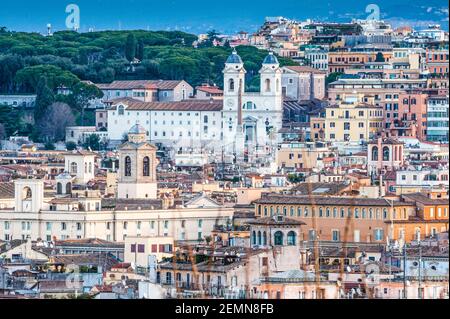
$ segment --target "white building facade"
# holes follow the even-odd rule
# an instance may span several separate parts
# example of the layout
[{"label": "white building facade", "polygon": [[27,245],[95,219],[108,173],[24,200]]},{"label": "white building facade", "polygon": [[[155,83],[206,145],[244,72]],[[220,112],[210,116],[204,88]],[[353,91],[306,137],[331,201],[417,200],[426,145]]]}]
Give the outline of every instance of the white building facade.
[{"label": "white building facade", "polygon": [[251,153],[258,149],[266,151],[272,146],[276,144],[276,134],[282,126],[283,106],[281,84],[281,71],[277,58],[271,52],[264,60],[260,71],[261,83],[260,92],[245,92],[245,71],[243,62],[235,50],[226,61],[224,71],[224,100],[199,100],[195,99],[179,101],[163,102],[151,102],[139,101],[133,98],[123,98],[110,101],[110,106],[108,110],[108,135],[110,141],[118,143],[123,140],[125,135],[133,125],[140,124],[147,132],[147,140],[153,143],[161,143],[178,151],[182,151],[188,148],[202,148],[217,153],[223,150],[228,154],[235,152],[241,155],[245,152]]}]

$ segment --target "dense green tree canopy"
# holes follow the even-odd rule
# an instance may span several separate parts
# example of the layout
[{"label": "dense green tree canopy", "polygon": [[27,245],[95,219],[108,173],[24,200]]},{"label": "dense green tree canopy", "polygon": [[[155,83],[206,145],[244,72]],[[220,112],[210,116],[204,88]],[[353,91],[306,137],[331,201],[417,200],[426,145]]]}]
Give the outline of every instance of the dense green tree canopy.
[{"label": "dense green tree canopy", "polygon": [[[37,97],[34,119],[39,125],[32,125],[31,111],[16,109],[7,106],[0,108],[1,135],[21,134],[30,136],[36,140],[53,142],[63,139],[64,127],[73,123],[84,125],[93,125],[93,114],[84,110],[91,98],[98,98],[103,95],[97,88],[81,81],[91,81],[95,83],[107,83],[117,80],[156,79],[183,79],[195,86],[205,83],[223,85],[223,65],[233,49],[228,45],[215,48],[213,39],[219,40],[218,34],[213,30],[208,33],[210,40],[203,43],[197,48],[193,46],[198,36],[178,31],[109,31],[82,33],[71,31],[56,32],[51,36],[44,36],[38,33],[12,32],[0,27],[0,94],[35,93]],[[248,46],[240,46],[236,48],[244,61],[247,72],[246,85],[248,90],[259,90],[259,71],[262,61],[269,52]],[[295,64],[291,59],[279,58],[281,66]],[[99,148],[93,136],[89,143],[90,148]],[[68,88],[66,95],[57,94],[60,87]],[[139,60],[130,67],[130,61]],[[49,125],[42,125],[45,116],[45,123],[54,123]],[[70,121],[62,121],[66,116]]]},{"label": "dense green tree canopy", "polygon": [[[207,41],[197,49],[191,45],[198,39],[195,35],[177,31],[108,31],[84,33],[69,31],[56,32],[51,36],[44,36],[37,33],[11,32],[5,29],[0,34],[0,93],[35,93],[39,79],[42,75],[46,76],[49,87],[53,90],[61,84],[70,88],[83,79],[98,83],[106,83],[114,80],[135,79],[185,79],[194,86],[206,82],[222,84],[222,71],[224,62],[231,51],[230,46],[220,47],[212,47],[212,41]],[[257,75],[262,61],[267,52],[251,47],[241,46],[236,49],[244,60],[249,83],[258,83],[253,78]],[[136,58],[142,62],[131,69],[129,67],[129,62]],[[293,64],[293,60],[279,58],[281,65]],[[213,30],[209,32],[211,39],[217,39],[217,33]]]}]

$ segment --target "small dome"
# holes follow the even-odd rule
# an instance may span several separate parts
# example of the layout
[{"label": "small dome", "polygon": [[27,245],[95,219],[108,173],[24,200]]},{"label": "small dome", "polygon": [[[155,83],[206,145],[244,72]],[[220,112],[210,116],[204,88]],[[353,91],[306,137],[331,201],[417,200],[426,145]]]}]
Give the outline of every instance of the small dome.
[{"label": "small dome", "polygon": [[277,57],[274,55],[272,51],[270,51],[268,55],[267,55],[263,61],[263,64],[279,64]]},{"label": "small dome", "polygon": [[236,50],[233,50],[232,54],[228,57],[225,63],[236,64],[241,64],[243,63],[241,57],[238,55]]},{"label": "small dome", "polygon": [[132,126],[128,133],[131,134],[146,134],[146,129],[140,125],[138,124],[134,124],[136,125]]}]

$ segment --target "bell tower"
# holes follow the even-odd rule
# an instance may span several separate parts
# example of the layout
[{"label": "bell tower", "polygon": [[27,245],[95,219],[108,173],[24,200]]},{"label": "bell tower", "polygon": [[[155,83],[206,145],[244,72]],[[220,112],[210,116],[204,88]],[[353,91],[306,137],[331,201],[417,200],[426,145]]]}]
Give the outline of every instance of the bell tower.
[{"label": "bell tower", "polygon": [[224,78],[224,110],[229,111],[237,111],[238,107],[237,102],[239,94],[239,87],[245,88],[245,77],[246,71],[245,71],[243,62],[241,58],[234,49],[232,53],[227,59],[223,70]]},{"label": "bell tower", "polygon": [[259,72],[260,74],[260,91],[261,95],[269,98],[274,101],[270,102],[272,110],[278,110],[282,105],[282,96],[281,81],[282,71],[279,65],[277,57],[270,51],[263,61],[262,66]]},{"label": "bell tower", "polygon": [[157,199],[157,191],[156,168],[158,164],[158,160],[156,156],[156,147],[146,141],[147,136],[146,131],[142,126],[137,124],[132,127],[128,133],[128,141],[123,144],[119,147],[119,161],[118,186],[118,198],[153,199]]}]

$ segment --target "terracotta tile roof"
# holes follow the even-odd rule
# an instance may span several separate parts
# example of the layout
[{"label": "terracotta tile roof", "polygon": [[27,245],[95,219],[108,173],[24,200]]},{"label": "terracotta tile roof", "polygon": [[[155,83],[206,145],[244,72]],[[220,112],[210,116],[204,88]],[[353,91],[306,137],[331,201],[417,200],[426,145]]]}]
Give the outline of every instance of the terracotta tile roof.
[{"label": "terracotta tile roof", "polygon": [[134,80],[130,81],[114,81],[111,83],[96,84],[97,87],[101,89],[111,89],[122,90],[137,89],[172,90],[182,82],[181,80]]},{"label": "terracotta tile roof", "polygon": [[128,210],[145,210],[162,209],[162,201],[159,199],[128,199],[106,198],[102,198],[102,208],[106,209],[123,210],[127,209]]},{"label": "terracotta tile roof", "polygon": [[104,269],[107,270],[111,269],[111,267],[117,263],[117,259],[112,256],[112,255],[104,253],[92,254],[75,254],[55,255],[50,257],[49,264],[61,264],[66,265],[70,264],[81,265],[91,265],[104,266]]},{"label": "terracotta tile roof", "polygon": [[299,73],[312,73],[321,74],[325,74],[325,72],[308,66],[286,66],[286,68],[292,71]]},{"label": "terracotta tile roof", "polygon": [[290,190],[297,195],[340,195],[346,191],[350,190],[350,185],[342,183],[327,183],[320,182],[316,183],[300,183]]},{"label": "terracotta tile roof", "polygon": [[92,288],[95,290],[99,292],[113,292],[112,285],[96,285]]},{"label": "terracotta tile roof", "polygon": [[94,155],[94,156],[99,155],[96,153],[91,151],[83,150],[74,150],[72,151],[64,152],[64,155],[79,155],[79,156]]},{"label": "terracotta tile roof", "polygon": [[[368,198],[346,197],[320,197],[302,196],[298,196],[274,194],[266,194],[260,199],[255,201],[256,204],[282,204],[288,205],[292,204],[297,205],[306,205],[325,206],[329,205],[342,206],[373,206],[390,207],[392,202],[382,198],[376,199]],[[394,201],[393,204],[395,206],[413,206],[414,204],[410,202],[404,202]]]},{"label": "terracotta tile roof", "polygon": [[434,199],[430,198],[423,194],[419,193],[412,193],[410,194],[404,194],[403,197],[406,200],[410,200],[412,201],[421,203],[425,205],[449,205],[449,200],[447,199]]},{"label": "terracotta tile roof", "polygon": [[130,98],[124,98],[120,99],[116,99],[112,101],[111,110],[116,110],[118,104],[121,103],[127,105],[126,110],[148,110],[189,111],[221,111],[223,107],[223,101],[209,100],[188,100],[172,102],[144,102]]},{"label": "terracotta tile roof", "polygon": [[81,246],[85,246],[108,247],[123,247],[123,243],[112,242],[97,238],[87,238],[85,239],[73,239],[59,240],[55,241],[55,246],[62,247],[73,246],[77,247]]},{"label": "terracotta tile roof", "polygon": [[116,264],[111,267],[113,269],[129,269],[127,268],[131,267],[131,263],[121,262]]},{"label": "terracotta tile roof", "polygon": [[15,194],[15,190],[14,183],[12,182],[7,182],[3,183],[0,183],[0,197],[1,199],[10,198],[14,198]]},{"label": "terracotta tile roof", "polygon": [[215,86],[198,86],[197,85],[196,90],[201,91],[212,94],[223,94],[223,90],[222,90]]}]

